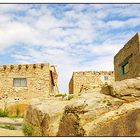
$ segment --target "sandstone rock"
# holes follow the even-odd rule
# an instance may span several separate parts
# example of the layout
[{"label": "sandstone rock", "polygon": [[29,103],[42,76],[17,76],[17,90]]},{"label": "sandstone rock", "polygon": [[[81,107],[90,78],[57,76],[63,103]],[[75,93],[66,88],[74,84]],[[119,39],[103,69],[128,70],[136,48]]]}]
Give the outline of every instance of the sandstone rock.
[{"label": "sandstone rock", "polygon": [[140,121],[140,101],[132,103],[122,105],[119,109],[109,112],[101,116],[97,119],[92,122],[93,123],[87,124],[86,125],[90,128],[88,132],[87,130],[87,135],[94,136],[140,136],[140,125],[139,127]]},{"label": "sandstone rock", "polygon": [[113,84],[109,85],[104,85],[101,90],[100,92],[104,94],[110,95],[121,99],[125,100],[129,102],[134,101],[139,99],[140,95],[140,78],[138,77],[134,79],[130,79],[114,82]]},{"label": "sandstone rock", "polygon": [[40,103],[31,105],[28,109],[27,113],[24,120],[24,124],[30,125],[33,129],[33,136],[140,136],[140,99],[139,95],[140,77],[135,79],[123,80],[124,81],[117,82],[111,85],[107,85],[107,84],[103,87],[101,91],[103,94],[98,93],[100,92],[86,92],[80,96],[76,96],[70,100],[58,100],[54,98],[46,100]]},{"label": "sandstone rock", "polygon": [[56,136],[58,131],[59,125],[60,120],[64,111],[65,106],[68,104],[66,101],[54,100],[55,99],[49,100],[51,99],[47,100],[43,103],[39,103],[35,105],[29,106],[29,107],[26,114],[24,122],[24,125],[31,125],[29,126],[33,127],[33,135],[38,136]]},{"label": "sandstone rock", "polygon": [[95,119],[102,114],[103,114],[109,111],[116,109],[123,104],[123,100],[112,98],[114,97],[104,95],[97,92],[95,93],[87,93],[83,94],[79,97],[68,101],[63,101],[52,99],[54,100],[46,100],[45,103],[35,104],[29,107],[24,121],[24,124],[30,125],[34,129],[33,134],[33,135],[38,136],[79,136],[86,135],[86,130],[83,126],[87,123],[88,123]]},{"label": "sandstone rock", "polygon": [[103,84],[100,92],[107,95],[111,95],[111,88],[112,88],[110,84],[109,86],[106,82],[104,85]]},{"label": "sandstone rock", "polygon": [[[65,112],[61,120],[59,128],[58,136],[140,136],[140,100],[132,103],[125,103],[122,105],[111,110],[109,109],[106,111],[102,112],[102,108],[98,108],[98,112],[100,112],[96,117],[94,115],[96,114],[93,109],[92,111],[93,111],[90,115],[88,110],[88,112],[87,113],[86,108],[87,107],[84,108],[80,111],[75,109],[75,111],[73,111],[73,106],[72,109],[69,105],[69,111],[65,111]],[[88,116],[86,119],[85,115],[88,113]],[[89,118],[91,118],[92,119],[87,119]]]}]

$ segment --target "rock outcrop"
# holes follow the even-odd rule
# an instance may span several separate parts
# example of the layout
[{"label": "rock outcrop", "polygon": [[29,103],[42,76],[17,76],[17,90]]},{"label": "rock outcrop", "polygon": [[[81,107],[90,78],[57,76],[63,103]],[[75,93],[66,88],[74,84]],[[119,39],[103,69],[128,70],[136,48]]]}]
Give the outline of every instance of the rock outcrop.
[{"label": "rock outcrop", "polygon": [[90,129],[87,133],[88,136],[140,136],[140,105],[139,103],[135,103],[131,107],[127,107],[130,105],[125,105],[120,108],[120,109],[106,113],[105,115],[100,117],[96,120],[94,120],[91,124],[87,124]]},{"label": "rock outcrop", "polygon": [[[56,136],[58,131],[59,125],[60,120],[63,114],[65,106],[68,104],[66,101],[62,101],[51,99],[49,99],[43,102],[44,103],[39,103],[35,105],[29,106],[27,111],[26,114],[24,122],[24,129],[28,128],[29,126],[33,131],[29,133],[34,136]],[[28,131],[26,135],[29,135]]]},{"label": "rock outcrop", "polygon": [[102,93],[108,95],[110,95],[114,97],[122,99],[128,102],[132,102],[136,100],[139,100],[140,98],[140,77],[136,77],[138,78],[124,80],[120,81],[117,81],[110,85],[106,84],[102,87],[101,92]]},{"label": "rock outcrop", "polygon": [[47,100],[43,103],[35,104],[29,107],[26,114],[24,122],[24,125],[29,126],[33,128],[32,135],[39,136],[82,136],[86,135],[87,128],[85,127],[84,129],[84,125],[92,121],[97,118],[101,115],[110,111],[116,109],[124,103],[124,101],[112,97],[97,93],[85,93],[78,97],[70,100],[71,101],[62,101],[53,99],[51,100]]},{"label": "rock outcrop", "polygon": [[[105,85],[102,89],[102,93],[96,92],[89,93],[85,93],[68,101],[62,100],[56,100],[55,98],[49,99],[40,103],[32,105],[28,108],[27,113],[24,120],[24,124],[26,127],[30,127],[31,132],[25,135],[40,136],[140,136],[140,101],[139,94],[140,78],[127,80],[117,82],[111,86]],[[126,98],[128,95],[134,97],[134,100]]]}]

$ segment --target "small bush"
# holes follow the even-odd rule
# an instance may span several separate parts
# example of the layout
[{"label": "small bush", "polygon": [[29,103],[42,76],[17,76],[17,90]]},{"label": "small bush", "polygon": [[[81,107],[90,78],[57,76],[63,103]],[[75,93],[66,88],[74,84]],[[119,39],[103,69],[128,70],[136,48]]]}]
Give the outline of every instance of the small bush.
[{"label": "small bush", "polygon": [[16,130],[15,126],[7,125],[3,126],[0,126],[0,128],[2,128],[12,130]]},{"label": "small bush", "polygon": [[9,112],[4,110],[5,111],[1,110],[0,111],[0,117],[4,117],[13,118],[23,118],[24,116],[25,115],[20,115],[20,110],[17,106],[16,111],[16,115],[10,115]]},{"label": "small bush", "polygon": [[63,97],[67,96],[66,92],[65,94],[58,94],[54,96],[56,97],[60,97],[65,98]]},{"label": "small bush", "polygon": [[63,98],[67,96],[66,92],[65,94],[62,95]]},{"label": "small bush", "polygon": [[8,113],[9,112],[5,111],[0,110],[0,117],[8,117]]},{"label": "small bush", "polygon": [[59,97],[64,96],[62,94],[59,94],[55,95],[55,97]]},{"label": "small bush", "polygon": [[27,136],[33,136],[34,131],[33,127],[29,124],[24,124],[22,128],[22,130],[26,137]]},{"label": "small bush", "polygon": [[13,116],[9,115],[8,114],[8,118],[24,118],[23,114],[22,116],[12,115]]},{"label": "small bush", "polygon": [[20,113],[20,110],[17,105],[16,112],[16,117],[19,117]]},{"label": "small bush", "polygon": [[73,95],[68,95],[68,100],[71,100],[73,97]]}]

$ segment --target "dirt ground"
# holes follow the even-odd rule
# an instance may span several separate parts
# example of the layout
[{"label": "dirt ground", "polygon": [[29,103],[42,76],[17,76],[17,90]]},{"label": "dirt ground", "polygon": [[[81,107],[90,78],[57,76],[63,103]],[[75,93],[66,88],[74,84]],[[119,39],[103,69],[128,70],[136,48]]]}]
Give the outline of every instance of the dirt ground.
[{"label": "dirt ground", "polygon": [[2,118],[1,116],[0,121],[0,126],[4,126],[9,125],[13,126],[17,129],[15,130],[11,130],[3,128],[0,128],[0,136],[24,136],[23,132],[22,131],[22,125],[23,119],[21,118]]},{"label": "dirt ground", "polygon": [[23,132],[21,131],[23,130],[11,130],[0,128],[0,136],[24,136]]}]

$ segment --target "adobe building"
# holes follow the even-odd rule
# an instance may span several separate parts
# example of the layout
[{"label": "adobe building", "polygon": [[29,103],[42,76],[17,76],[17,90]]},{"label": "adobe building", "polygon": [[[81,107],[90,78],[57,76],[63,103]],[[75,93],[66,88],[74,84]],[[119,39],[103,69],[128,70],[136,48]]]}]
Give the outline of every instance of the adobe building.
[{"label": "adobe building", "polygon": [[126,79],[133,78],[140,76],[140,33],[137,33],[136,35],[129,40],[119,52],[115,55],[114,60],[114,68],[115,76],[115,80],[118,81]]},{"label": "adobe building", "polygon": [[21,65],[15,64],[13,65],[1,65],[0,68],[0,97],[6,96],[11,97],[22,97],[25,99],[27,99],[35,97],[40,97],[43,95],[49,96],[53,95],[53,96],[58,93],[57,80],[57,73],[55,67],[55,66],[47,64],[25,64]]},{"label": "adobe building", "polygon": [[69,83],[69,94],[75,94],[79,95],[80,93],[88,91],[92,91],[90,92],[98,90],[99,91],[101,87],[104,83],[108,83],[109,84],[113,82],[114,82],[114,72],[112,71],[83,71],[79,72],[73,72],[72,78],[71,79]]}]

